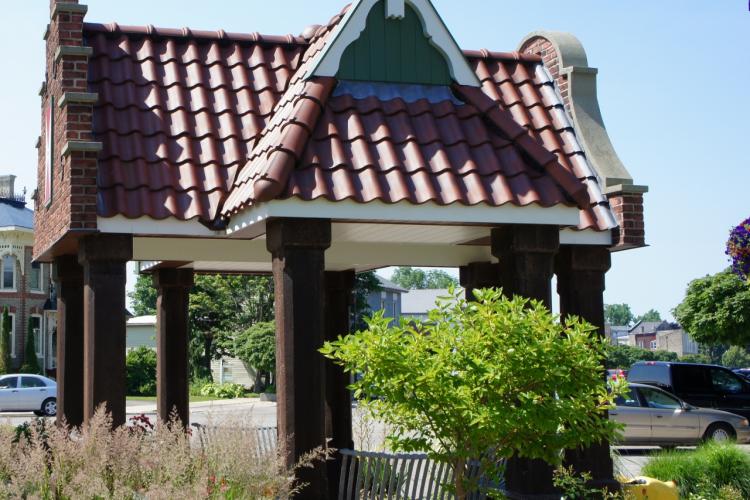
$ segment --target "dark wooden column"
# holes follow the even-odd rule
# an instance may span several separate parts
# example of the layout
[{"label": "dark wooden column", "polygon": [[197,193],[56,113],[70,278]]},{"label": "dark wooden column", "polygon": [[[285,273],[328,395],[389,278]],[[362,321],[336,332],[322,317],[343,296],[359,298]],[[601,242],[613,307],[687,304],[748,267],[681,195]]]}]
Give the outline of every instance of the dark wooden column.
[{"label": "dark wooden column", "polygon": [[61,424],[64,420],[68,426],[77,427],[83,424],[83,368],[84,364],[83,329],[83,269],[74,255],[59,256],[54,260],[53,273],[57,296],[57,334],[56,345],[57,367],[56,371],[57,383],[57,423]]},{"label": "dark wooden column", "polygon": [[157,330],[156,334],[157,346],[157,412],[159,420],[166,422],[170,421],[173,410],[185,427],[189,426],[189,367],[188,363],[189,335],[188,315],[189,293],[193,283],[193,271],[189,269],[159,269],[153,273],[153,283],[157,290]]},{"label": "dark wooden column", "polygon": [[[353,449],[351,394],[347,387],[350,382],[350,376],[342,368],[327,360],[325,364],[326,393],[325,422],[326,436],[329,440],[329,446],[336,449]],[[352,303],[355,271],[346,271],[342,272],[325,272],[325,340],[331,341],[350,333],[350,307]],[[337,453],[327,464],[329,499],[334,500],[338,498],[338,489],[342,460],[342,456]]]},{"label": "dark wooden column", "polygon": [[103,402],[111,415],[114,428],[125,423],[125,345],[126,327],[125,304],[126,264],[132,257],[132,235],[99,234],[85,237],[81,240],[79,248],[79,261],[84,271],[84,379],[83,383],[84,403],[84,420],[88,421]]},{"label": "dark wooden column", "polygon": [[[562,318],[575,315],[598,327],[599,335],[604,335],[604,304],[603,295],[605,288],[605,275],[611,266],[610,252],[606,247],[596,246],[573,246],[563,245],[556,259],[556,270],[560,300],[560,311]],[[603,442],[584,449],[566,451],[565,461],[567,465],[571,465],[579,472],[589,471],[592,475],[593,486],[609,488],[615,490],[620,487],[613,475],[613,465],[608,442]]]},{"label": "dark wooden column", "polygon": [[[287,442],[286,463],[292,466],[303,454],[325,444],[325,397],[324,358],[318,351],[324,341],[324,252],[331,244],[331,225],[329,220],[315,219],[271,219],[267,224],[267,248],[272,254],[275,291],[275,312],[277,335],[277,422],[280,442]],[[327,497],[326,465],[320,462],[313,468],[299,469],[298,479],[309,485],[295,498],[306,499],[319,499]]]},{"label": "dark wooden column", "polygon": [[[559,228],[555,226],[509,225],[493,229],[491,235],[492,254],[499,259],[501,285],[508,296],[518,295],[542,301],[547,307],[551,307],[552,295],[551,281],[554,271],[554,259],[559,247]],[[555,495],[555,489],[552,482],[552,467],[543,461],[520,458],[513,458],[508,461],[506,469],[506,487],[511,498],[559,498],[559,494]]]},{"label": "dark wooden column", "polygon": [[470,301],[474,300],[473,290],[481,288],[489,288],[501,286],[500,277],[500,269],[498,264],[490,262],[475,262],[459,268],[459,277],[461,286],[465,289],[466,300]]}]

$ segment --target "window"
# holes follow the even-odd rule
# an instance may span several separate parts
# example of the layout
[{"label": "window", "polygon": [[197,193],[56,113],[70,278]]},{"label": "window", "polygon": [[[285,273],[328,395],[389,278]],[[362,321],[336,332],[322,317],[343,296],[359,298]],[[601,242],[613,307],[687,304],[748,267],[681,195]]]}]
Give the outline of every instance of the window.
[{"label": "window", "polygon": [[6,255],[2,257],[2,281],[1,285],[3,290],[15,290],[15,274],[16,260],[14,256],[10,255]]},{"label": "window", "polygon": [[38,315],[31,315],[30,319],[32,331],[34,336],[34,343],[37,357],[42,357],[43,353],[42,325],[42,317]]},{"label": "window", "polygon": [[652,350],[657,348],[657,342],[654,340],[653,339],[650,343],[650,349],[652,349]]},{"label": "window", "polygon": [[29,284],[30,290],[35,291],[42,291],[43,265],[39,263],[32,263],[30,273],[29,280]]},{"label": "window", "polygon": [[16,388],[17,386],[18,377],[16,376],[11,376],[9,377],[4,377],[0,379],[0,389],[9,389]]},{"label": "window", "polygon": [[743,384],[739,379],[729,372],[719,369],[711,369],[711,378],[714,389],[721,393],[736,394],[741,393],[743,389]]},{"label": "window", "polygon": [[649,408],[662,409],[678,409],[682,408],[680,401],[664,392],[656,389],[640,387],[639,390]]},{"label": "window", "polygon": [[628,392],[624,395],[616,398],[615,403],[617,406],[634,407],[640,407],[641,405],[636,393],[633,388],[630,388]]},{"label": "window", "polygon": [[23,376],[25,377],[21,377],[21,388],[31,388],[46,387],[46,383],[42,379],[35,377]]}]

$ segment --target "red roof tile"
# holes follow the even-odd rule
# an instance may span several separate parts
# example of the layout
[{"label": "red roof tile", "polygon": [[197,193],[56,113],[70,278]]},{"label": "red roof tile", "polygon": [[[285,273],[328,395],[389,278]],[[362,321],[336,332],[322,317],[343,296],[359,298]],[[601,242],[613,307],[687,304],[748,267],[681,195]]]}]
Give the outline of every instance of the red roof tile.
[{"label": "red roof tile", "polygon": [[556,91],[538,57],[515,53],[465,52],[482,83],[482,90],[456,86],[453,97],[440,100],[359,96],[335,91],[338,82],[330,78],[303,79],[307,65],[324,46],[341,13],[326,26],[318,27],[309,41],[299,37],[284,37],[86,24],[85,34],[94,51],[89,77],[91,90],[100,94],[94,117],[96,138],[104,143],[99,166],[99,216],[113,216],[191,219],[212,223],[221,213],[228,216],[254,203],[280,198],[314,199],[452,204],[578,205],[583,208],[581,228],[608,229],[614,225],[606,202],[578,144]]}]

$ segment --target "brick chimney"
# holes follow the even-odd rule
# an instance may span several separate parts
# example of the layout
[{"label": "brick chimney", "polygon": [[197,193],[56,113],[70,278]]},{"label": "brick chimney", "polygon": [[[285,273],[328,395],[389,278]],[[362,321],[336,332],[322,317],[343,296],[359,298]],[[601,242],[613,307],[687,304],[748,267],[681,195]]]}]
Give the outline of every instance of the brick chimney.
[{"label": "brick chimney", "polygon": [[36,238],[33,258],[47,261],[60,252],[57,247],[75,233],[95,231],[96,227],[96,178],[97,156],[102,144],[93,140],[92,127],[93,106],[98,96],[88,92],[88,60],[93,51],[86,45],[83,33],[83,20],[88,8],[75,0],[50,0],[50,22],[45,34],[46,46],[46,74],[40,92],[42,108],[42,133],[39,143],[38,183],[39,195],[36,210]]}]

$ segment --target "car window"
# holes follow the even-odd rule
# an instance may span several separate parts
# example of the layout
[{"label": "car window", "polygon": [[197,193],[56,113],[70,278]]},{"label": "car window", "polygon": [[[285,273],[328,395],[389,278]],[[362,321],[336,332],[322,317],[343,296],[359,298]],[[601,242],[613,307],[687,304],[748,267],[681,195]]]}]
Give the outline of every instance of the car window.
[{"label": "car window", "polygon": [[649,408],[662,409],[678,409],[682,408],[680,401],[664,392],[656,389],[646,388],[638,388],[646,404]]},{"label": "car window", "polygon": [[694,394],[701,393],[709,393],[713,391],[709,368],[705,366],[695,365],[672,365],[674,384],[674,390],[678,393],[690,393]]},{"label": "car window", "polygon": [[664,365],[636,364],[632,367],[628,375],[628,380],[635,382],[640,382],[666,386],[669,386],[669,379],[668,374],[669,366]]},{"label": "car window", "polygon": [[21,388],[29,388],[46,387],[46,383],[42,380],[36,377],[29,377],[23,376],[25,377],[21,377]]},{"label": "car window", "polygon": [[634,388],[630,388],[628,392],[622,396],[617,397],[615,400],[615,404],[618,406],[633,407],[640,407],[641,405],[637,395]]},{"label": "car window", "polygon": [[732,394],[735,394],[743,392],[743,384],[735,375],[727,371],[715,368],[712,368],[710,372],[711,376],[711,379],[714,389],[720,392]]},{"label": "car window", "polygon": [[0,389],[5,389],[16,388],[17,386],[18,377],[12,376],[14,377],[7,377],[0,379]]}]

